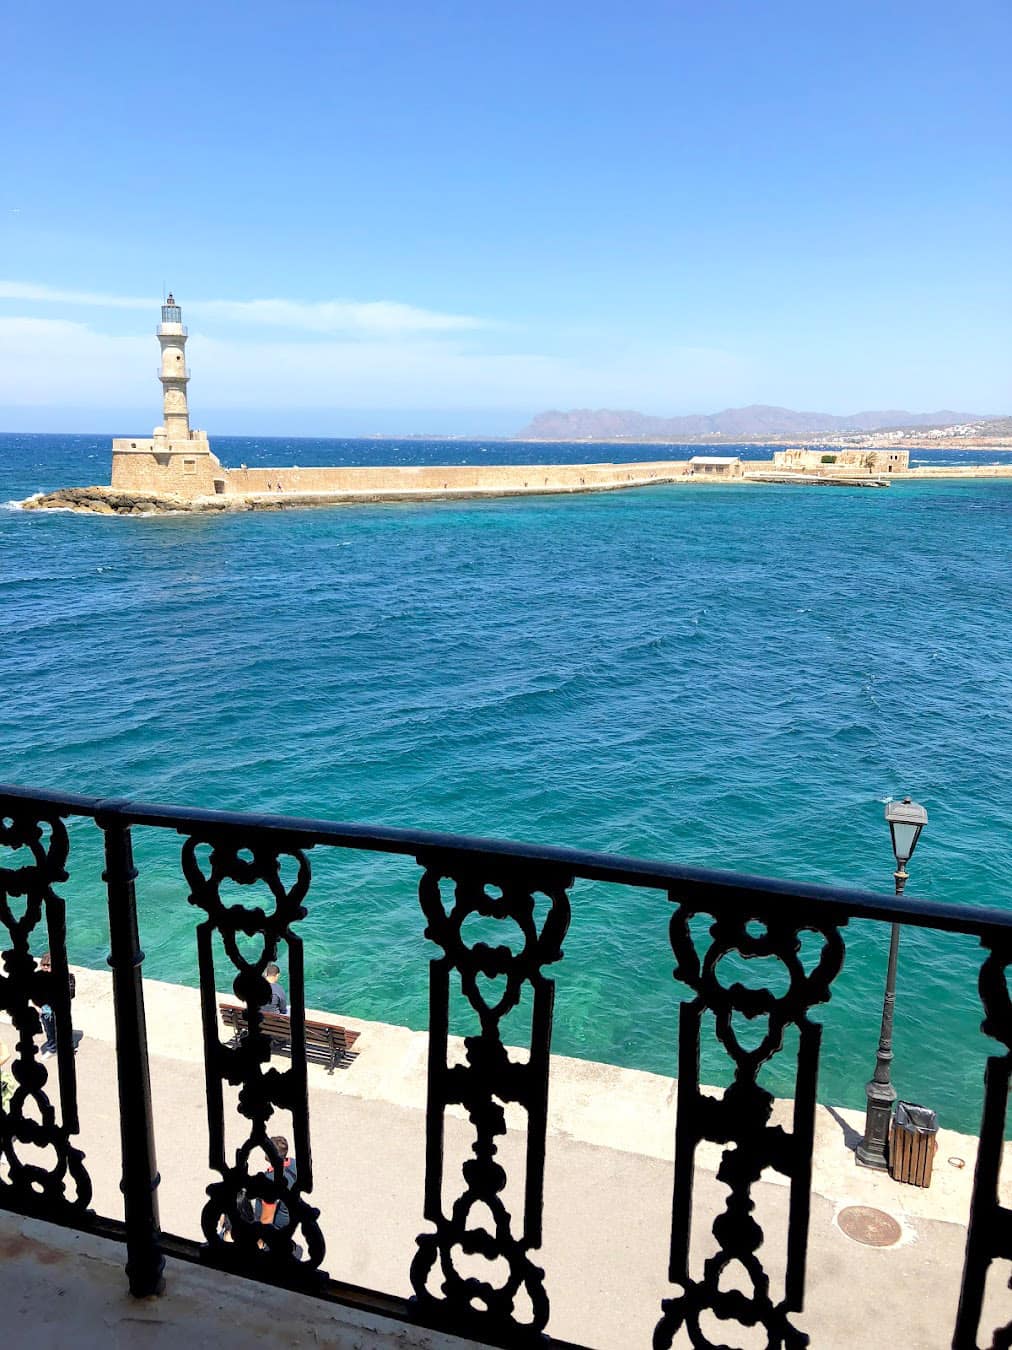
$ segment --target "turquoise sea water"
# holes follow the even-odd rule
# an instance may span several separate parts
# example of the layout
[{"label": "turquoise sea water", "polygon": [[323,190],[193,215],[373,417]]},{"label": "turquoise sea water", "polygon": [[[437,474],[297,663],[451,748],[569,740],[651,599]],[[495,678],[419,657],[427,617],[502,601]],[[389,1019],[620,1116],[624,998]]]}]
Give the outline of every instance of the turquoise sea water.
[{"label": "turquoise sea water", "polygon": [[[0,779],[60,790],[430,828],[632,853],[660,859],[890,890],[893,865],[882,800],[910,792],[931,816],[911,869],[911,893],[952,901],[1012,905],[1012,573],[1012,482],[895,484],[885,491],[719,485],[530,500],[368,507],[207,518],[114,519],[0,510]],[[556,1050],[674,1074],[677,1003],[664,896],[578,884],[565,960],[557,969]],[[310,1003],[369,1018],[425,1026],[427,952],[411,861],[316,853],[306,938]],[[974,943],[918,931],[902,938],[894,1075],[900,1094],[936,1107],[947,1126],[976,1128],[983,1056]],[[858,1106],[873,1062],[888,934],[883,926],[851,924],[846,965],[826,1009],[820,1098]],[[523,446],[468,443],[214,440],[225,463],[484,462],[655,458],[658,447]],[[178,870],[178,840],[138,841],[142,935],[151,976],[195,983],[194,920]],[[108,477],[108,437],[0,436],[0,501]],[[108,949],[94,830],[74,826],[70,902],[72,960],[100,966]],[[723,1079],[717,1051],[706,1049],[703,1078]],[[791,1090],[779,1066],[768,1079],[776,1091]]]}]

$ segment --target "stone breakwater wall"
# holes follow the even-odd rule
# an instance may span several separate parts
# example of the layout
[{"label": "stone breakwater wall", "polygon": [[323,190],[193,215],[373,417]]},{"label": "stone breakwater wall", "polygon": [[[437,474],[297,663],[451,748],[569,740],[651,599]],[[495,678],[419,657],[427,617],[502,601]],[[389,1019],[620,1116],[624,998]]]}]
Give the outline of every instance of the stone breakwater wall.
[{"label": "stone breakwater wall", "polygon": [[187,441],[117,439],[113,443],[111,489],[122,492],[170,495],[195,500],[210,497],[236,498],[268,494],[401,495],[513,493],[604,490],[656,482],[667,482],[686,476],[690,469],[685,461],[653,461],[623,464],[612,463],[527,465],[477,464],[472,465],[326,466],[226,467],[220,462],[202,433],[194,433]]},{"label": "stone breakwater wall", "polygon": [[542,492],[605,489],[655,482],[666,482],[685,476],[687,465],[679,460],[624,464],[391,466],[244,468],[226,470],[226,495],[274,492],[317,492],[343,494],[468,492],[483,493],[538,491]]},{"label": "stone breakwater wall", "polygon": [[[151,485],[140,488],[133,473],[118,476],[111,487],[72,487],[27,499],[22,505],[27,510],[57,509],[113,515],[152,515],[183,512],[210,513],[376,503],[447,500],[611,491],[674,483],[848,482],[877,476],[828,465],[804,472],[778,473],[769,460],[694,465],[687,461],[632,462],[627,464],[380,466],[253,468],[227,469],[208,453],[215,474],[210,487],[200,474],[164,472],[139,476]],[[889,481],[908,479],[1012,479],[1012,466],[919,467],[887,475]]]},{"label": "stone breakwater wall", "polygon": [[174,511],[217,512],[376,502],[436,500],[618,490],[690,480],[692,472],[686,461],[661,461],[620,464],[375,466],[253,468],[225,468],[210,451],[163,455],[164,463],[131,444],[130,451],[114,454],[111,487],[70,487],[25,501],[25,509],[65,509],[110,514],[156,514]]},{"label": "stone breakwater wall", "polygon": [[920,466],[912,468],[903,476],[916,479],[967,479],[1012,478],[1012,465],[962,465],[958,466]]}]

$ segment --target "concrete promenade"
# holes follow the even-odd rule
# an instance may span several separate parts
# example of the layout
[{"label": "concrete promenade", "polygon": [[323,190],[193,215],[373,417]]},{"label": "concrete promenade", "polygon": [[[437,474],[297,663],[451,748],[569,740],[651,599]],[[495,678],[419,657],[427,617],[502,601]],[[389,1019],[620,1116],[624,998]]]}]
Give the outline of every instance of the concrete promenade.
[{"label": "concrete promenade", "polygon": [[[671,1293],[665,1274],[670,1215],[675,1083],[662,1076],[559,1057],[553,1060],[546,1170],[544,1265],[553,1309],[550,1333],[606,1350],[649,1346],[661,1299]],[[855,1167],[851,1153],[861,1115],[819,1107],[817,1115],[806,1309],[794,1319],[818,1348],[898,1344],[923,1350],[948,1347],[957,1302],[976,1140],[942,1130],[932,1186],[925,1191]],[[405,1296],[415,1236],[426,1228],[422,1215],[426,1035],[403,1028],[340,1018],[361,1033],[356,1062],[332,1075],[310,1065],[311,1123],[316,1181],[312,1202],[320,1208],[331,1276]],[[145,981],[164,1230],[199,1239],[199,1214],[209,1180],[198,995],[195,990]],[[75,1026],[85,1033],[77,1055],[83,1146],[95,1185],[95,1209],[110,1216],[122,1215],[111,980],[107,973],[76,969]],[[15,1291],[21,1318],[5,1326],[5,1346],[91,1344],[87,1337],[38,1336],[39,1324],[65,1315],[53,1285],[74,1289],[74,1263],[48,1247],[39,1226],[0,1215],[0,1298],[7,1309]],[[246,1298],[211,1284],[215,1314],[200,1313],[208,1339],[186,1333],[195,1346],[371,1344],[338,1335],[331,1309],[272,1290]],[[107,1273],[90,1293],[110,1345],[169,1345],[151,1329],[174,1322],[172,1283],[192,1308],[192,1282],[211,1279],[205,1272],[170,1271],[169,1293],[159,1302],[141,1306],[126,1297],[106,1257]],[[781,1180],[758,1185],[756,1216],[767,1236],[760,1254],[776,1281],[783,1271],[788,1190]],[[711,1251],[710,1225],[727,1191],[714,1177],[720,1150],[708,1144],[699,1150],[693,1238],[697,1259]],[[903,1233],[897,1245],[880,1249],[853,1242],[835,1223],[841,1207],[869,1205],[894,1217]],[[473,1134],[462,1115],[447,1124],[446,1195],[452,1201]],[[522,1113],[518,1113],[499,1152],[513,1178],[522,1178]],[[997,1279],[991,1284],[988,1330],[1012,1317],[1012,1294]],[[766,1340],[735,1326],[722,1338],[747,1350]],[[446,1339],[413,1333],[390,1344],[451,1345]],[[789,1126],[791,1103],[778,1101],[776,1118]],[[515,1184],[505,1197],[511,1213],[521,1212]],[[1012,1200],[1012,1168],[1005,1166],[1005,1204]],[[241,1118],[232,1117],[231,1143],[242,1140]],[[276,1118],[277,1131],[293,1137],[284,1115]],[[11,1043],[11,1030],[0,1021],[0,1036]],[[82,1252],[94,1239],[72,1238]],[[106,1269],[92,1251],[91,1271]]]}]

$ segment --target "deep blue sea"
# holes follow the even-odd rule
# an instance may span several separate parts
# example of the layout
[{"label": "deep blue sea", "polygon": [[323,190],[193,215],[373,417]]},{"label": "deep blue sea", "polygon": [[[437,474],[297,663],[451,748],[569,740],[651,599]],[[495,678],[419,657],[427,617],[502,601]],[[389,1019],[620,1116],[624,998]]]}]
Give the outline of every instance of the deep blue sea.
[{"label": "deep blue sea", "polygon": [[[1012,906],[1012,481],[898,483],[883,491],[742,485],[674,486],[589,496],[340,508],[217,517],[126,519],[0,511],[0,779],[59,790],[500,836],[891,891],[893,864],[882,801],[909,792],[931,817],[911,866],[910,892],[939,900]],[[557,968],[556,1051],[674,1074],[678,999],[663,896],[579,883],[565,959]],[[425,1026],[427,957],[413,862],[317,851],[305,935],[310,1004],[368,1018]],[[894,1078],[901,1096],[938,1108],[943,1125],[976,1129],[983,1055],[973,941],[905,931],[901,948]],[[690,455],[690,448],[435,442],[215,439],[225,464],[585,461]],[[815,1014],[825,1024],[820,1099],[859,1107],[874,1060],[888,930],[854,922],[832,1002]],[[151,976],[195,983],[194,913],[178,870],[178,839],[137,840],[142,937]],[[109,477],[108,436],[0,435],[0,502]],[[100,967],[108,950],[96,831],[74,825],[69,899],[71,960]],[[703,1079],[726,1080],[718,1050],[706,1047]],[[792,1077],[779,1063],[767,1081],[787,1093]],[[944,462],[944,453],[915,452],[914,460]]]}]

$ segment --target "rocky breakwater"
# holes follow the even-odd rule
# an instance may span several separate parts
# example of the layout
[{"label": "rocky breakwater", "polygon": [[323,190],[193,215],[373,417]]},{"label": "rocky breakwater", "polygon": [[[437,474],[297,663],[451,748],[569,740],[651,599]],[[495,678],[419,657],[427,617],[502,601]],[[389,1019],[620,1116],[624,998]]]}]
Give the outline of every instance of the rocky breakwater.
[{"label": "rocky breakwater", "polygon": [[21,503],[24,510],[65,510],[106,515],[144,515],[174,513],[209,513],[248,508],[248,503],[241,499],[215,498],[190,499],[171,494],[116,489],[97,486],[62,489],[30,498]]},{"label": "rocky breakwater", "polygon": [[232,471],[227,491],[211,495],[196,495],[147,489],[98,486],[67,488],[30,498],[21,504],[28,510],[59,510],[107,515],[149,515],[262,511],[358,504],[449,501],[626,490],[683,481],[717,481],[687,476],[684,462],[644,464],[535,466],[431,466],[324,469],[280,469]]}]

